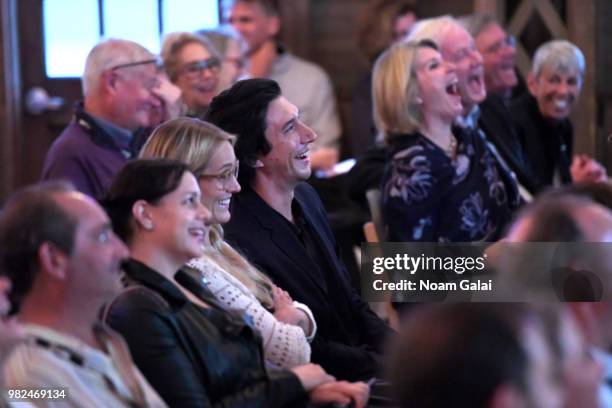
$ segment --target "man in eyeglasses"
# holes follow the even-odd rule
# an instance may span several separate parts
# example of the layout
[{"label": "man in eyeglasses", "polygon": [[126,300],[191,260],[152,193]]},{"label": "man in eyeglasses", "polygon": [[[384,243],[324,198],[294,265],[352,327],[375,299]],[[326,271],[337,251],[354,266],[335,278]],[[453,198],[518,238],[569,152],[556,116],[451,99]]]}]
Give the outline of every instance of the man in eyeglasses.
[{"label": "man in eyeglasses", "polygon": [[508,108],[510,100],[517,88],[518,80],[515,69],[515,61],[516,53],[514,37],[508,35],[492,15],[480,13],[461,17],[457,20],[471,35],[474,39],[475,48],[481,56],[486,93],[486,97],[478,105],[479,114],[474,116],[479,126],[496,147],[498,151],[517,177],[521,193],[524,200],[528,201],[537,189],[533,179],[531,165],[528,161],[515,128]]},{"label": "man in eyeglasses", "polygon": [[485,80],[487,92],[496,94],[506,100],[512,97],[513,88],[518,85],[518,80],[515,69],[516,67],[516,55],[515,40],[513,36],[508,34],[492,15],[484,14],[476,14],[464,19],[468,30],[474,38],[476,47],[483,58]]},{"label": "man in eyeglasses", "polygon": [[98,44],[90,52],[86,60],[82,81],[84,100],[77,105],[74,119],[51,146],[46,156],[41,179],[68,179],[82,192],[95,198],[102,198],[113,177],[126,161],[137,155],[141,139],[133,136],[134,131],[155,125],[163,117],[159,113],[177,103],[180,93],[170,92],[163,82],[156,57],[145,48],[134,42],[118,39],[109,39]]},{"label": "man in eyeglasses", "polygon": [[181,89],[188,112],[187,116],[203,117],[212,99],[215,95],[221,67],[221,61],[218,53],[206,38],[199,35],[187,32],[178,32],[167,35],[163,42],[161,55],[163,59],[164,67],[170,80]]}]

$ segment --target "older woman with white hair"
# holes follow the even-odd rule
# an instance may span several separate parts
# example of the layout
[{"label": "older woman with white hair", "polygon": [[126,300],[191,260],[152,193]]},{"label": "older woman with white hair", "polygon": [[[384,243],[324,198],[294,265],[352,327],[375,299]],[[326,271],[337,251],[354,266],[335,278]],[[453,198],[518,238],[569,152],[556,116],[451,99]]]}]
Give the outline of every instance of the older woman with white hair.
[{"label": "older woman with white hair", "polygon": [[212,99],[216,95],[221,67],[221,60],[217,51],[208,40],[200,35],[187,32],[176,32],[166,35],[163,42],[161,54],[166,72],[171,82],[181,89],[183,100],[187,107],[189,116],[202,117],[206,111]]},{"label": "older woman with white hair", "polygon": [[248,60],[245,55],[246,49],[246,43],[240,36],[231,29],[223,28],[217,28],[215,29],[201,30],[196,33],[205,37],[219,53],[221,60],[221,67],[216,92],[217,94],[229,88],[238,80],[247,78],[247,68]]},{"label": "older woman with white hair", "polygon": [[554,40],[541,45],[534,55],[532,68],[528,78],[528,86],[530,93],[516,100],[511,106],[512,115],[518,132],[523,142],[527,158],[531,166],[535,184],[541,189],[547,186],[587,181],[601,181],[607,178],[605,168],[587,155],[578,155],[572,158],[573,146],[573,129],[569,116],[579,96],[582,87],[585,67],[585,59],[579,48],[566,40]]},{"label": "older woman with white hair", "polygon": [[382,209],[384,221],[388,228],[388,241],[455,242],[492,241],[498,238],[501,230],[508,221],[519,202],[516,186],[512,180],[506,178],[499,162],[476,134],[453,127],[453,123],[463,109],[457,85],[458,81],[455,65],[443,60],[434,43],[428,40],[417,42],[405,42],[394,45],[376,61],[373,78],[374,116],[377,127],[389,145],[389,159],[382,179]]}]

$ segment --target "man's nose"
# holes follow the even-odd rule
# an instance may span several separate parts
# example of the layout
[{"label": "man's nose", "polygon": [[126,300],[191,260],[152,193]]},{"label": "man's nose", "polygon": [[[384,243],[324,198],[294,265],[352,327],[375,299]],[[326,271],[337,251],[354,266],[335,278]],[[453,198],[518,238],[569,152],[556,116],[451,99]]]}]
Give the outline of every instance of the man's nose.
[{"label": "man's nose", "polygon": [[113,237],[114,243],[116,247],[117,258],[124,259],[129,257],[129,250],[125,244],[120,238],[113,234]]},{"label": "man's nose", "polygon": [[302,144],[306,144],[314,142],[318,137],[318,136],[313,129],[308,126],[304,124],[302,124],[301,141]]}]

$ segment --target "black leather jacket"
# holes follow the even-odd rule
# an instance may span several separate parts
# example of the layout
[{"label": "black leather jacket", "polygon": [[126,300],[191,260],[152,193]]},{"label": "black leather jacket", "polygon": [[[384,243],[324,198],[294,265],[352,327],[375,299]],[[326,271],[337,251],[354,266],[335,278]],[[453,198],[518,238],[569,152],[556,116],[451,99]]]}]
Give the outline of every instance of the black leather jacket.
[{"label": "black leather jacket", "polygon": [[193,303],[171,282],[139,261],[129,260],[124,269],[128,279],[128,288],[107,307],[104,317],[107,323],[125,337],[137,366],[170,407],[305,407],[308,397],[298,378],[288,370],[269,375],[265,370],[261,340],[245,320],[222,309],[205,290],[189,281],[190,277],[182,272],[177,275],[177,280],[194,290],[211,308],[202,308]]}]

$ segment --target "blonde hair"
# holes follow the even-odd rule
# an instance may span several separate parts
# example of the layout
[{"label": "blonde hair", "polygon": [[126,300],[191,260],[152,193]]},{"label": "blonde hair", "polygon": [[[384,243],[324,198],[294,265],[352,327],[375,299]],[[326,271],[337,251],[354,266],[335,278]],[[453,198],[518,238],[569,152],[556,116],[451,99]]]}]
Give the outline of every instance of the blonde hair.
[{"label": "blonde hair", "polygon": [[386,142],[390,142],[395,136],[413,132],[421,125],[422,118],[419,106],[415,101],[418,93],[418,85],[416,79],[416,52],[421,47],[426,47],[438,48],[431,41],[411,42],[404,41],[394,44],[377,59],[373,70],[372,87],[374,118],[378,132],[383,134]]},{"label": "blonde hair", "polygon": [[[186,164],[197,178],[204,172],[210,161],[222,143],[227,142],[235,145],[236,137],[207,122],[194,118],[183,117],[168,121],[156,128],[140,152],[140,158],[160,158],[177,160]],[[223,228],[217,224],[212,227],[209,235],[210,247],[206,247],[203,255],[207,256],[215,262],[223,269],[235,277],[251,291],[263,306],[269,309],[274,309],[274,302],[272,296],[273,283],[269,278],[252,265],[223,239]]]}]

